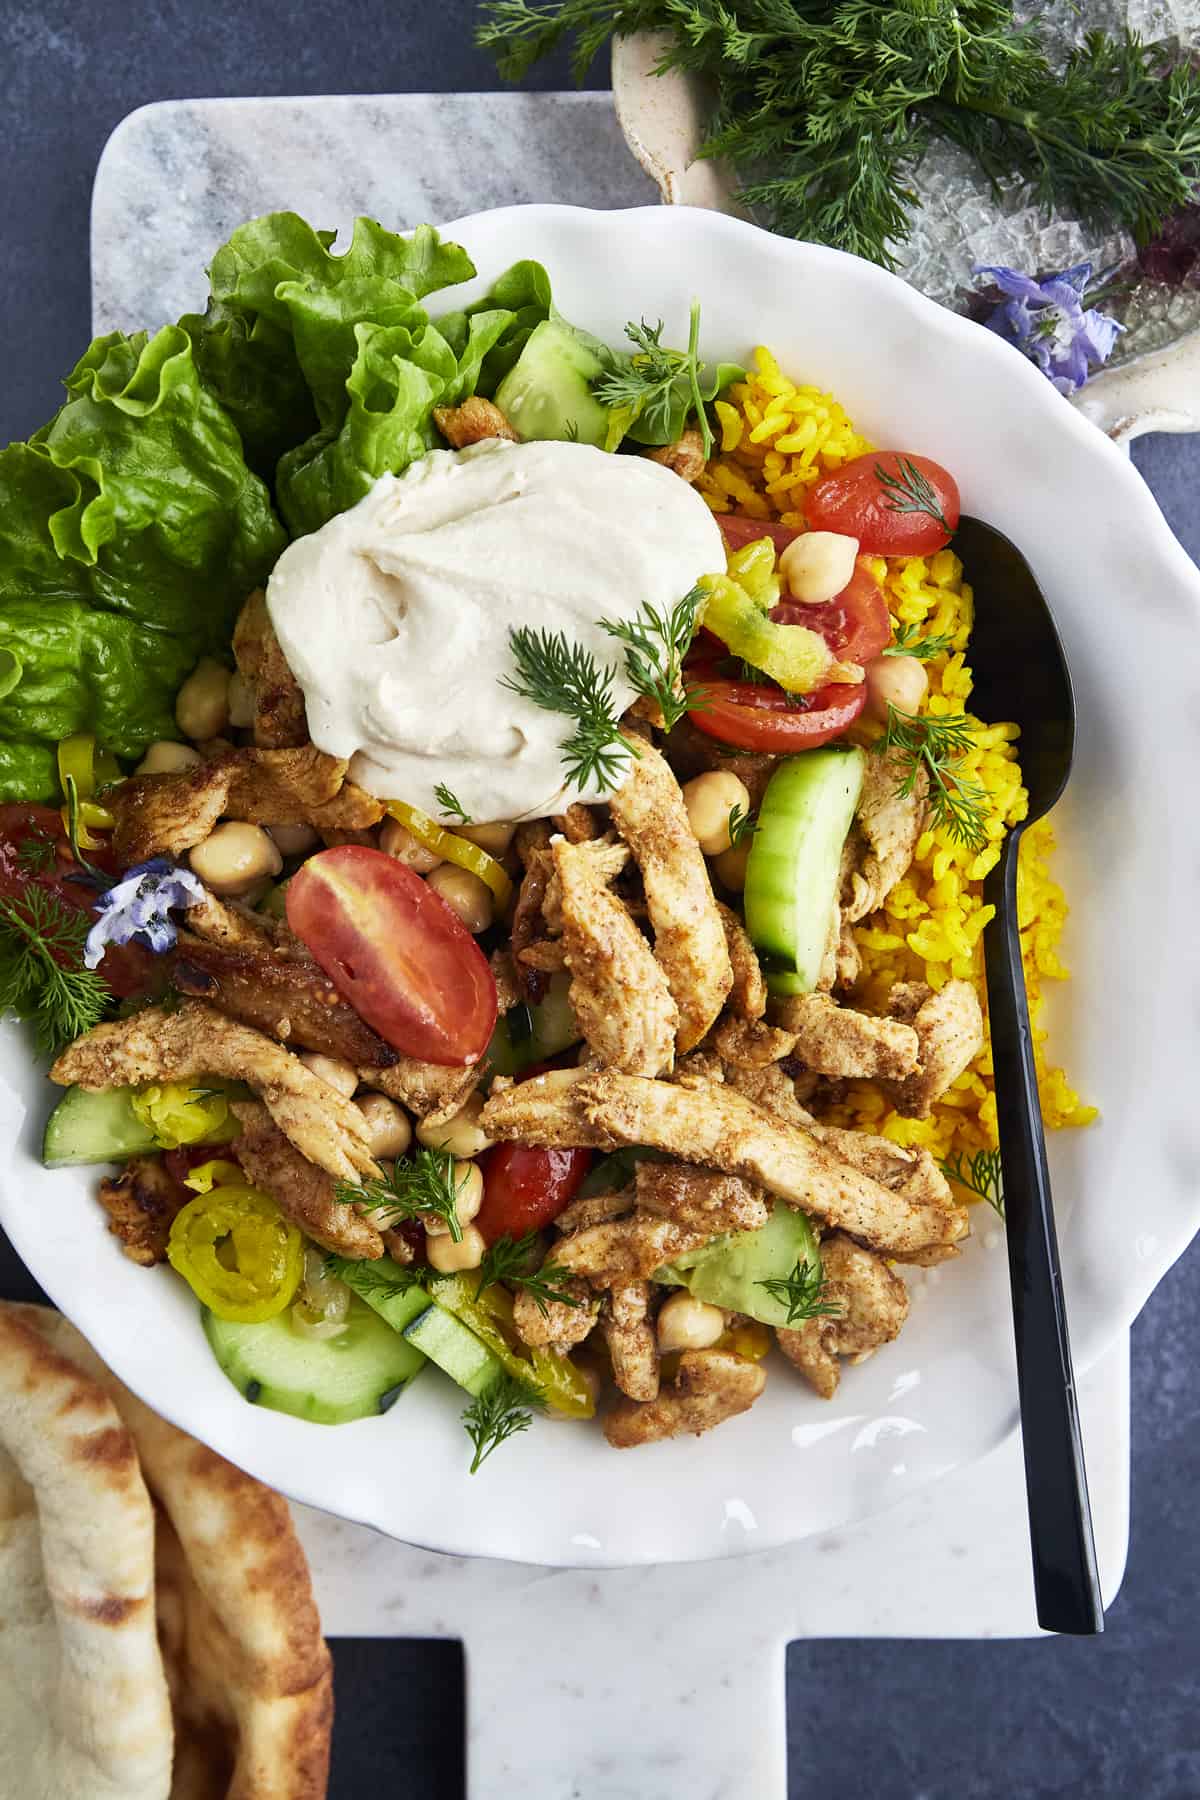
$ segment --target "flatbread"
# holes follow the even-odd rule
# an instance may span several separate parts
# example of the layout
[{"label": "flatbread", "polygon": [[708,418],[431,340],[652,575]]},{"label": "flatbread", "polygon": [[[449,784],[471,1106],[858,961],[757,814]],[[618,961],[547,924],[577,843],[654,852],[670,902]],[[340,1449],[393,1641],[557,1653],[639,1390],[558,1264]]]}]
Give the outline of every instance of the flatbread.
[{"label": "flatbread", "polygon": [[154,1611],[154,1513],[139,1467],[134,1440],[104,1388],[49,1343],[26,1316],[42,1309],[0,1307],[0,1794],[30,1800],[168,1800],[173,1732]]},{"label": "flatbread", "polygon": [[[157,1545],[159,1637],[175,1717],[176,1771],[169,1800],[325,1800],[333,1710],[331,1657],[322,1637],[309,1571],[285,1500],[152,1412],[115,1378],[63,1315],[37,1307],[0,1307],[0,1315],[13,1313],[102,1387],[135,1441],[142,1472],[159,1514]],[[121,1791],[121,1800],[135,1800],[137,1789]]]}]

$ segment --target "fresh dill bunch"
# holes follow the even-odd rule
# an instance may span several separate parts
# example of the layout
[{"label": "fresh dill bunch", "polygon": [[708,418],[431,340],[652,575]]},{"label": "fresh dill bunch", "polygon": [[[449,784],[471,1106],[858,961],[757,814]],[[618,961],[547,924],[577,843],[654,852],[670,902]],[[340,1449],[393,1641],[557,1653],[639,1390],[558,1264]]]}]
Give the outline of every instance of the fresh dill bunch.
[{"label": "fresh dill bunch", "polygon": [[89,924],[88,915],[68,906],[47,889],[31,883],[17,899],[0,899],[0,1010],[34,1022],[36,1047],[41,1055],[51,1058],[66,1044],[98,1024],[113,997],[101,974],[81,966]]},{"label": "fresh dill bunch", "polygon": [[541,1410],[545,1402],[540,1390],[528,1388],[506,1372],[489,1385],[461,1414],[462,1421],[474,1447],[470,1473],[476,1473],[492,1451],[509,1438],[528,1429],[535,1409]]},{"label": "fresh dill bunch", "polygon": [[843,1309],[839,1304],[825,1299],[826,1282],[819,1262],[812,1262],[800,1256],[788,1277],[763,1279],[755,1283],[787,1309],[787,1323],[789,1327],[808,1319],[824,1316],[840,1316]]},{"label": "fresh dill bunch", "polygon": [[747,840],[751,840],[759,828],[751,814],[743,809],[739,803],[731,807],[728,818],[728,830],[731,848],[741,847]]},{"label": "fresh dill bunch", "polygon": [[1000,1151],[984,1149],[966,1158],[961,1150],[938,1164],[942,1172],[960,1186],[988,1203],[1003,1218],[1004,1212]]},{"label": "fresh dill bunch", "polygon": [[470,825],[473,821],[458,799],[445,783],[440,783],[435,786],[434,792],[444,816],[455,820],[462,825]]},{"label": "fresh dill bunch", "polygon": [[685,691],[682,678],[683,659],[692,642],[700,612],[707,598],[705,590],[697,584],[665,614],[646,601],[631,621],[599,620],[600,627],[623,646],[626,677],[632,687],[660,708],[664,730],[669,732],[687,712],[703,709],[703,691],[694,687]]},{"label": "fresh dill bunch", "polygon": [[594,785],[602,792],[617,786],[625,770],[627,756],[638,751],[621,733],[614,694],[615,668],[601,669],[594,656],[579,644],[570,644],[563,632],[552,633],[523,626],[510,630],[509,639],[518,677],[503,677],[500,684],[544,709],[556,712],[575,720],[575,729],[560,747],[569,781],[582,789]]},{"label": "fresh dill bunch", "polygon": [[463,1183],[455,1181],[454,1158],[449,1151],[421,1146],[411,1158],[396,1160],[389,1173],[360,1184],[340,1181],[335,1184],[334,1195],[339,1202],[358,1207],[359,1211],[392,1213],[398,1219],[412,1220],[429,1213],[446,1223],[454,1243],[462,1242],[462,1228],[457,1215],[458,1192]]},{"label": "fresh dill bunch", "polygon": [[555,1302],[576,1308],[584,1303],[563,1285],[571,1279],[570,1272],[552,1261],[544,1262],[540,1268],[530,1270],[530,1263],[536,1255],[539,1241],[537,1232],[531,1230],[515,1241],[509,1234],[502,1235],[487,1250],[480,1265],[476,1298],[490,1285],[501,1282],[520,1287],[531,1296],[543,1317],[547,1315],[548,1303]]},{"label": "fresh dill bunch", "polygon": [[728,158],[742,181],[741,197],[775,232],[821,241],[894,267],[894,250],[910,235],[914,167],[935,138],[949,139],[973,157],[997,191],[1016,182],[1038,206],[1076,216],[1095,228],[1125,227],[1143,242],[1190,196],[1200,175],[1200,72],[1165,45],[1144,45],[1134,34],[1091,32],[1058,68],[1040,26],[1016,23],[1008,0],[545,0],[487,0],[477,41],[495,54],[502,74],[514,80],[566,40],[578,80],[610,37],[651,30],[667,35],[658,70],[681,69],[701,78],[714,97],[703,155]]},{"label": "fresh dill bunch", "polygon": [[979,850],[987,845],[986,825],[989,815],[988,795],[983,785],[961,773],[961,758],[973,747],[972,723],[965,714],[936,715],[910,713],[889,704],[885,732],[872,747],[876,753],[893,757],[902,773],[898,791],[903,797],[912,793],[922,767],[928,775],[930,809],[935,821],[946,828],[952,837],[970,849]]},{"label": "fresh dill bunch", "polygon": [[594,379],[592,393],[601,404],[622,416],[626,428],[640,420],[653,440],[668,444],[680,435],[689,411],[694,409],[706,460],[712,455],[713,439],[706,412],[699,362],[700,304],[695,299],[691,306],[688,350],[676,351],[662,345],[663,320],[651,328],[646,321],[626,323],[625,334],[634,346],[634,354],[624,363]]},{"label": "fresh dill bunch", "polygon": [[881,654],[892,656],[909,656],[923,661],[929,660],[949,651],[953,645],[953,634],[933,634],[922,638],[919,626],[901,621],[894,625],[894,640]]}]

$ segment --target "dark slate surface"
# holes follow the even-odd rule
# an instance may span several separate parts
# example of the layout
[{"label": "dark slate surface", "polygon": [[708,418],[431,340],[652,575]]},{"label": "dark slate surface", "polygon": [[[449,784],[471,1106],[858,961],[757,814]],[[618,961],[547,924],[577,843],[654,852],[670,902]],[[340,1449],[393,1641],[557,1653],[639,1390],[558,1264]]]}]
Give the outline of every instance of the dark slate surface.
[{"label": "dark slate surface", "polygon": [[[1200,1735],[1196,1723],[1200,1538],[1195,1525],[1200,1478],[1200,1392],[1195,1373],[1195,1317],[1200,1305],[1200,1258],[1193,1252],[1168,1276],[1134,1330],[1133,1527],[1128,1575],[1101,1643],[989,1644],[803,1643],[787,1658],[792,1794],[865,1793],[879,1800],[989,1800],[1001,1796],[1086,1796],[1093,1800],[1189,1800],[1200,1795]],[[491,65],[470,43],[473,0],[444,0],[430,8],[381,0],[334,8],[304,0],[212,1],[201,9],[176,0],[126,0],[120,9],[82,7],[69,0],[0,2],[0,96],[4,109],[5,168],[0,187],[0,339],[6,347],[0,397],[0,442],[32,431],[56,404],[56,381],[88,338],[87,205],[95,162],[110,129],[131,109],[149,100],[183,96],[476,89],[497,86]],[[340,1681],[333,1800],[350,1800],[393,1784],[423,1800],[453,1800],[462,1793],[461,1663],[452,1646],[351,1640],[336,1647]],[[1162,437],[1143,441],[1135,456],[1180,538],[1200,557],[1200,439]],[[32,1285],[0,1239],[0,1294],[33,1298]],[[536,86],[566,86],[562,64],[539,71]]]}]

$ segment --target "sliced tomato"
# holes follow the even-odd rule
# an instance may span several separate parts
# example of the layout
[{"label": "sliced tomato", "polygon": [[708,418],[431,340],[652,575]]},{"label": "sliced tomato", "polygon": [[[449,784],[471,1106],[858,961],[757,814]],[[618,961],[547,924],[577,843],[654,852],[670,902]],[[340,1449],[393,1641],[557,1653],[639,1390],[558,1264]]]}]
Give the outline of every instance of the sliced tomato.
[{"label": "sliced tomato", "polygon": [[832,600],[820,605],[804,605],[791,601],[783,601],[771,611],[771,618],[780,623],[804,625],[824,637],[831,650],[840,660],[865,665],[879,655],[891,640],[892,622],[885,595],[869,569],[860,563],[846,588]]},{"label": "sliced tomato", "polygon": [[831,531],[857,537],[864,553],[891,555],[929,555],[946,546],[960,519],[960,495],[954,476],[934,460],[907,452],[883,451],[860,456],[816,483],[804,500],[805,519],[810,529]]},{"label": "sliced tomato", "polygon": [[560,1215],[581,1186],[592,1160],[592,1152],[585,1149],[540,1148],[505,1143],[493,1147],[480,1160],[484,1183],[484,1201],[474,1222],[488,1245],[507,1234],[516,1240],[531,1230],[540,1230]]},{"label": "sliced tomato", "polygon": [[701,666],[688,667],[689,682],[704,688],[705,705],[689,715],[692,725],[714,739],[746,751],[790,754],[822,745],[843,734],[862,712],[867,700],[867,683],[828,685],[802,698],[791,697],[775,686],[713,677]]},{"label": "sliced tomato", "polygon": [[304,863],[286,887],[287,923],[309,949],[344,998],[390,1045],[408,1055],[448,1067],[474,1064],[486,1050],[495,1025],[498,1006],[495,979],[477,943],[445,901],[412,870],[377,849],[346,844],[319,853]]},{"label": "sliced tomato", "polygon": [[[13,803],[0,805],[0,898],[18,901],[31,886],[48,891],[65,905],[90,914],[97,895],[95,883],[86,880],[74,860],[57,810],[43,806]],[[98,970],[114,993],[122,998],[152,993],[163,980],[163,970],[158,958],[146,948],[133,943],[123,946],[109,945]],[[47,867],[27,866],[30,846],[47,844],[54,849],[53,863],[46,852]],[[116,864],[106,847],[90,853],[97,867],[116,878]]]},{"label": "sliced tomato", "polygon": [[771,537],[778,553],[783,550],[801,533],[797,528],[786,526],[778,522],[758,520],[734,514],[717,514],[716,519],[730,551],[735,551],[764,537]]}]

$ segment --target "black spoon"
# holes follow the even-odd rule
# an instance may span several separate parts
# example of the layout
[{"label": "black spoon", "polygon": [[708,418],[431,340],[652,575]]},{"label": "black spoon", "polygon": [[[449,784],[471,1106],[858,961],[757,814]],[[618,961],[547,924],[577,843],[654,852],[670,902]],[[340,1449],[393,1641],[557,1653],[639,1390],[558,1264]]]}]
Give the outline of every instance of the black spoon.
[{"label": "black spoon", "polygon": [[977,519],[963,516],[953,545],[966,567],[976,601],[970,659],[976,681],[970,705],[982,718],[1012,719],[1020,726],[1019,755],[1029,802],[1028,818],[1007,835],[1000,861],[985,880],[984,899],[997,908],[984,941],[1023,1443],[1038,1623],[1046,1630],[1081,1635],[1103,1631],[1103,1613],[1022,962],[1017,913],[1018,854],[1022,832],[1058,801],[1071,771],[1075,732],[1075,706],[1069,670],[1052,615],[1026,560],[1005,536]]}]

